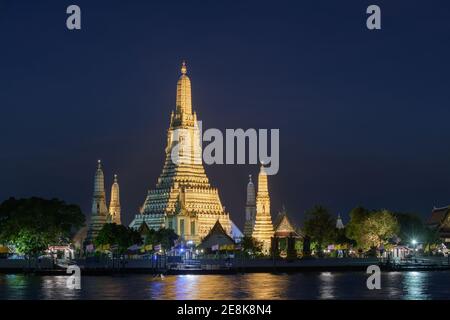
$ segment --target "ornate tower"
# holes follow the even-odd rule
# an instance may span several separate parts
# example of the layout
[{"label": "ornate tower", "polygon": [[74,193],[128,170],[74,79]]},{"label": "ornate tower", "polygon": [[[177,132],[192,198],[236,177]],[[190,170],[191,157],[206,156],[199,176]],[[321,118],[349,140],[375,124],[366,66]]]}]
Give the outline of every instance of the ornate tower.
[{"label": "ornate tower", "polygon": [[340,229],[344,229],[345,226],[344,225],[342,220],[339,213],[338,216],[336,223],[336,228],[340,230]]},{"label": "ornate tower", "polygon": [[252,235],[254,238],[263,243],[263,252],[267,254],[270,250],[271,244],[271,238],[273,237],[274,233],[270,211],[270,199],[268,189],[268,181],[267,174],[263,165],[262,164],[258,178],[258,190],[256,200],[256,217]]},{"label": "ornate tower", "polygon": [[245,219],[244,232],[244,236],[249,237],[253,236],[252,235],[253,229],[255,221],[256,211],[256,196],[254,184],[253,184],[251,175],[249,175],[249,181],[247,187],[247,197],[245,209]]},{"label": "ornate tower", "polygon": [[94,190],[92,206],[91,217],[86,240],[85,239],[85,243],[89,244],[94,240],[100,230],[107,221],[108,211],[106,205],[106,201],[104,183],[104,176],[102,168],[101,161],[98,159],[98,163],[94,181]]},{"label": "ornate tower", "polygon": [[169,128],[167,132],[167,145],[165,151],[166,155],[163,169],[157,181],[155,189],[149,191],[139,214],[135,218],[129,226],[137,229],[144,221],[151,229],[158,229],[163,227],[173,229],[183,239],[187,241],[191,240],[198,243],[206,236],[218,219],[228,234],[232,231],[228,213],[222,205],[216,188],[211,187],[202,163],[202,150],[200,136],[200,130],[197,123],[197,114],[192,111],[191,88],[191,82],[187,74],[187,65],[183,62],[180,76],[177,83],[176,102],[175,111],[171,115]]},{"label": "ornate tower", "polygon": [[115,173],[114,178],[114,183],[112,184],[111,191],[111,197],[109,209],[110,218],[110,222],[115,223],[119,225],[121,224],[121,208],[120,203],[119,186],[117,176]]},{"label": "ornate tower", "polygon": [[190,115],[192,112],[191,84],[189,77],[187,75],[187,70],[186,63],[183,61],[181,69],[181,75],[177,83],[176,107],[177,113]]}]

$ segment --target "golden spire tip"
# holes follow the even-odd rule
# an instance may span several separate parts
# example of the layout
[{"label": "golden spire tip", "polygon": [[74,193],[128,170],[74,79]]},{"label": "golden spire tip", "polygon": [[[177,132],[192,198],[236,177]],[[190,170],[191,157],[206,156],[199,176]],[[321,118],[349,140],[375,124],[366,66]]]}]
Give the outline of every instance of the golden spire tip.
[{"label": "golden spire tip", "polygon": [[187,72],[186,62],[184,60],[182,63],[181,72],[184,76]]}]

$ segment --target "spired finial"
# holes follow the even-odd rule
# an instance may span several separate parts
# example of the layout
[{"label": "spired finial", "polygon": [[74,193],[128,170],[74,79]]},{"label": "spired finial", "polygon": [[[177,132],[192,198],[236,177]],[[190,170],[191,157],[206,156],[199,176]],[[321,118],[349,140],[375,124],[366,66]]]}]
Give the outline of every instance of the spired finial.
[{"label": "spired finial", "polygon": [[249,182],[252,182],[252,176],[253,175],[249,174]]},{"label": "spired finial", "polygon": [[266,174],[266,169],[264,161],[261,161],[260,164],[260,174]]},{"label": "spired finial", "polygon": [[186,62],[184,60],[182,63],[181,72],[184,76],[187,72]]},{"label": "spired finial", "polygon": [[101,167],[101,161],[99,158],[98,163],[98,169],[102,168]]},{"label": "spired finial", "polygon": [[114,174],[114,182],[117,183],[117,176],[118,178],[117,174]]}]

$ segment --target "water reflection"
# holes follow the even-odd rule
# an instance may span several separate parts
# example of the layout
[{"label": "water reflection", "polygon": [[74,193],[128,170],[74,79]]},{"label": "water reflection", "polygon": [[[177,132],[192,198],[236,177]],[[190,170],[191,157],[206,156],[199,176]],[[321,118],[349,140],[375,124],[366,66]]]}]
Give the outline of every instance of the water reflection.
[{"label": "water reflection", "polygon": [[430,284],[428,283],[429,281],[428,277],[429,273],[425,272],[410,271],[404,273],[403,285],[405,293],[404,295],[405,299],[414,300],[420,300],[429,299],[429,295],[427,293],[428,288]]},{"label": "water reflection", "polygon": [[368,290],[366,286],[367,275],[363,272],[308,272],[293,274],[279,274],[263,273],[224,275],[191,275],[167,276],[163,279],[149,275],[89,276],[82,276],[81,283],[81,290],[73,290],[66,288],[66,276],[0,275],[0,299],[186,299],[190,300],[195,299],[449,299],[448,290],[450,283],[450,272],[387,272],[382,274],[382,290]]},{"label": "water reflection", "polygon": [[320,277],[321,282],[320,287],[320,299],[333,299],[335,298],[334,291],[335,290],[334,275],[330,272],[322,272],[319,277]]},{"label": "water reflection", "polygon": [[220,275],[187,275],[166,277],[164,280],[158,279],[149,283],[150,289],[150,299],[157,299],[224,299],[287,299],[284,293],[289,283],[289,279],[287,275],[262,274],[247,274],[226,276]]},{"label": "water reflection", "polygon": [[384,299],[400,299],[397,297],[402,297],[403,295],[403,289],[401,285],[400,284],[402,283],[403,279],[403,273],[401,272],[389,272],[383,277],[384,272],[383,274],[382,272],[382,291],[387,293],[381,298]]}]

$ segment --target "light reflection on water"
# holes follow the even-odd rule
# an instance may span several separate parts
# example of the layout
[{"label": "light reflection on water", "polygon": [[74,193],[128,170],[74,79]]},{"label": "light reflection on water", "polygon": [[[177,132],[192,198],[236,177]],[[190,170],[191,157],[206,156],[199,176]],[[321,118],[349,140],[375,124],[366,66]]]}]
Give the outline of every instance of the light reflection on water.
[{"label": "light reflection on water", "polygon": [[334,283],[334,279],[335,279],[334,275],[330,272],[322,272],[320,275],[321,282],[320,289],[320,299],[333,299],[335,298],[334,293],[334,288],[335,290]]},{"label": "light reflection on water", "polygon": [[66,276],[0,275],[0,299],[449,299],[450,272],[440,272],[383,272],[381,280],[381,290],[368,290],[366,286],[367,274],[363,272],[329,272],[285,274],[260,273],[227,275],[189,275],[167,276],[163,279],[149,275],[87,276],[82,276],[82,290],[72,290],[66,288]]},{"label": "light reflection on water", "polygon": [[428,293],[429,289],[427,285],[428,277],[427,273],[423,272],[412,271],[405,274],[403,283],[404,289],[404,293],[405,299],[421,299],[423,300],[427,299],[431,299]]}]

